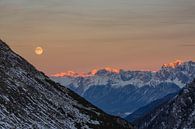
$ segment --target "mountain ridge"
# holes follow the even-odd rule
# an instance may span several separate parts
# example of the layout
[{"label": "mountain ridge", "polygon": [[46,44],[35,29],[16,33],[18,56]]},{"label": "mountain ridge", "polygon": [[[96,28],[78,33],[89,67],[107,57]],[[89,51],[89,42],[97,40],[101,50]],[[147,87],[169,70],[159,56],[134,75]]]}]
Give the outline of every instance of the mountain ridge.
[{"label": "mountain ridge", "polygon": [[83,76],[73,77],[69,76],[59,77],[50,77],[55,81],[71,89],[86,99],[106,112],[110,114],[118,116],[125,117],[141,107],[146,105],[155,100],[160,99],[171,93],[177,92],[182,89],[185,85],[190,83],[195,77],[195,62],[192,61],[182,62],[178,60],[175,62],[163,65],[160,70],[155,72],[151,71],[127,71],[121,70],[117,72],[112,72],[102,69],[92,76],[82,77]]},{"label": "mountain ridge", "polygon": [[[155,71],[126,71],[121,69],[111,68],[109,69],[113,69],[113,71],[109,70],[103,68],[98,70],[96,68],[95,72],[83,73],[79,73],[71,71],[66,72],[57,74],[51,75],[51,78],[58,80],[58,78],[72,80],[64,84],[67,86],[71,84],[69,83],[75,83],[73,84],[76,88],[79,84],[79,82],[76,82],[77,80],[80,81],[79,78],[81,78],[84,80],[88,80],[86,88],[88,88],[95,83],[95,85],[103,85],[107,84],[110,82],[114,83],[111,85],[116,87],[120,86],[124,86],[128,84],[130,84],[141,87],[147,85],[154,86],[159,84],[162,82],[173,82],[177,84],[180,88],[184,87],[186,83],[189,83],[193,80],[184,80],[189,78],[185,76],[191,76],[195,77],[195,76],[191,75],[189,75],[190,71],[186,68],[190,66],[194,72],[195,70],[195,62],[192,61],[182,62],[178,60],[174,62],[167,64],[163,64],[160,70],[153,72]],[[178,73],[178,75],[171,76],[171,74],[176,74]],[[177,73],[179,72],[180,69],[183,72]],[[185,77],[182,79],[181,75]],[[117,72],[113,72],[114,70],[116,71],[117,69]],[[91,85],[90,83],[91,80]]]},{"label": "mountain ridge", "polygon": [[194,129],[195,127],[195,79],[193,82],[189,84],[183,89],[180,92],[177,96],[170,100],[166,103],[156,108],[151,112],[142,118],[137,121],[138,128],[141,129],[186,129]]},{"label": "mountain ridge", "polygon": [[126,70],[114,67],[107,66],[107,67],[93,69],[89,72],[76,72],[71,70],[64,72],[53,74],[49,75],[52,77],[67,77],[65,76],[74,77],[88,77],[97,75],[97,73],[103,71],[111,73],[120,74],[120,72],[129,72],[127,71],[132,72],[150,72],[155,73],[159,71],[164,68],[164,69],[167,68],[174,68],[185,63],[189,62],[191,61],[186,61],[184,62],[180,60],[176,60],[173,62],[171,62],[167,64],[162,64],[161,68],[160,69],[156,71],[150,70]]}]

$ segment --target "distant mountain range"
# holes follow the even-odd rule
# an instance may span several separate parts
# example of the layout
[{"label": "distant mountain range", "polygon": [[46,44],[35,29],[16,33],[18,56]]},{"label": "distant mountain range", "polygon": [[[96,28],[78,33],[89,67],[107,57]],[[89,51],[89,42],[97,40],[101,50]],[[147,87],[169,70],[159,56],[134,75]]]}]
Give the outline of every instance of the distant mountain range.
[{"label": "distant mountain range", "polygon": [[184,62],[178,60],[172,63],[162,65],[161,69],[158,71],[127,71],[120,69],[116,69],[108,67],[106,68],[92,70],[91,72],[87,73],[78,73],[71,71],[57,74],[50,76],[53,80],[71,89],[86,99],[106,112],[110,114],[125,117],[140,108],[156,100],[163,98],[169,94],[177,92],[181,90],[184,86],[192,81],[195,77],[195,62],[192,61]]},{"label": "distant mountain range", "polygon": [[101,110],[94,106],[78,95],[70,90],[61,85],[56,83],[46,76],[41,72],[37,71],[34,67],[21,57],[12,51],[4,42],[0,40],[0,128],[3,129],[132,129],[133,127],[126,121],[118,117],[111,116],[105,113]]},{"label": "distant mountain range", "polygon": [[183,89],[182,90],[178,95],[169,101],[160,106],[156,108],[148,114],[142,118],[138,120],[137,121],[137,125],[139,129],[195,129],[195,79],[193,82]]}]

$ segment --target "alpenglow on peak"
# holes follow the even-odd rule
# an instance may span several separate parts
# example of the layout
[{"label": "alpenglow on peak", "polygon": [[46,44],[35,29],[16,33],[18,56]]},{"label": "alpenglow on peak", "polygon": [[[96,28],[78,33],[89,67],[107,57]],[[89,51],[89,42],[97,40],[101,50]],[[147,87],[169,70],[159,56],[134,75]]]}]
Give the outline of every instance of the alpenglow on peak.
[{"label": "alpenglow on peak", "polygon": [[183,62],[181,60],[177,60],[175,61],[167,64],[163,64],[163,67],[167,67],[174,68],[182,64]]},{"label": "alpenglow on peak", "polygon": [[88,77],[96,75],[97,73],[101,71],[105,71],[111,73],[119,74],[121,70],[121,69],[110,67],[104,67],[106,68],[101,68],[97,69],[99,68],[91,70],[89,73],[81,72],[77,72],[71,71],[63,72],[51,75],[53,77],[66,77],[64,76],[68,77],[66,76],[73,77]]}]

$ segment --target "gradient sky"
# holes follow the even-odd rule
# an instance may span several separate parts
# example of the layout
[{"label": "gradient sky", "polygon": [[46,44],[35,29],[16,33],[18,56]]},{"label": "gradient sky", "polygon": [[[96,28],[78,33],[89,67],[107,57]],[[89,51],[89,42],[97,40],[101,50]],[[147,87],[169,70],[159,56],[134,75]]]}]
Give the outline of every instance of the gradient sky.
[{"label": "gradient sky", "polygon": [[[163,64],[177,59],[186,60],[194,60],[195,56],[195,0],[0,0],[0,38],[8,43],[14,50],[25,58],[39,69],[49,74],[56,73],[68,70],[83,71],[89,71],[94,68],[98,67],[111,66],[125,69],[140,70],[156,70]],[[38,56],[34,54],[34,48],[37,46],[42,46],[45,50],[44,55]]]}]

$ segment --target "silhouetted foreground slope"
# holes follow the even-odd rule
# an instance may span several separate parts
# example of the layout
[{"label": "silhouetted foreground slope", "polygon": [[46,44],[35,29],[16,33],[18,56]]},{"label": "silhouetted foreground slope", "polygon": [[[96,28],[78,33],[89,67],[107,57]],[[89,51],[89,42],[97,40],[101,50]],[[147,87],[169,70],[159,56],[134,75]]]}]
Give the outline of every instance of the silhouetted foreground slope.
[{"label": "silhouetted foreground slope", "polygon": [[149,114],[144,117],[138,121],[137,120],[137,125],[141,126],[138,128],[141,129],[195,129],[195,79],[193,82],[186,87],[174,98],[165,104],[159,107],[154,110]]},{"label": "silhouetted foreground slope", "polygon": [[129,123],[122,119],[108,115],[103,112],[73,92],[61,85],[53,82],[46,76],[42,73],[38,71],[30,64],[21,57],[13,52],[5,43],[0,40],[0,128],[3,129],[14,129],[12,128],[25,129],[31,128],[38,129],[89,129],[87,128],[100,129],[132,129],[132,127]]}]

